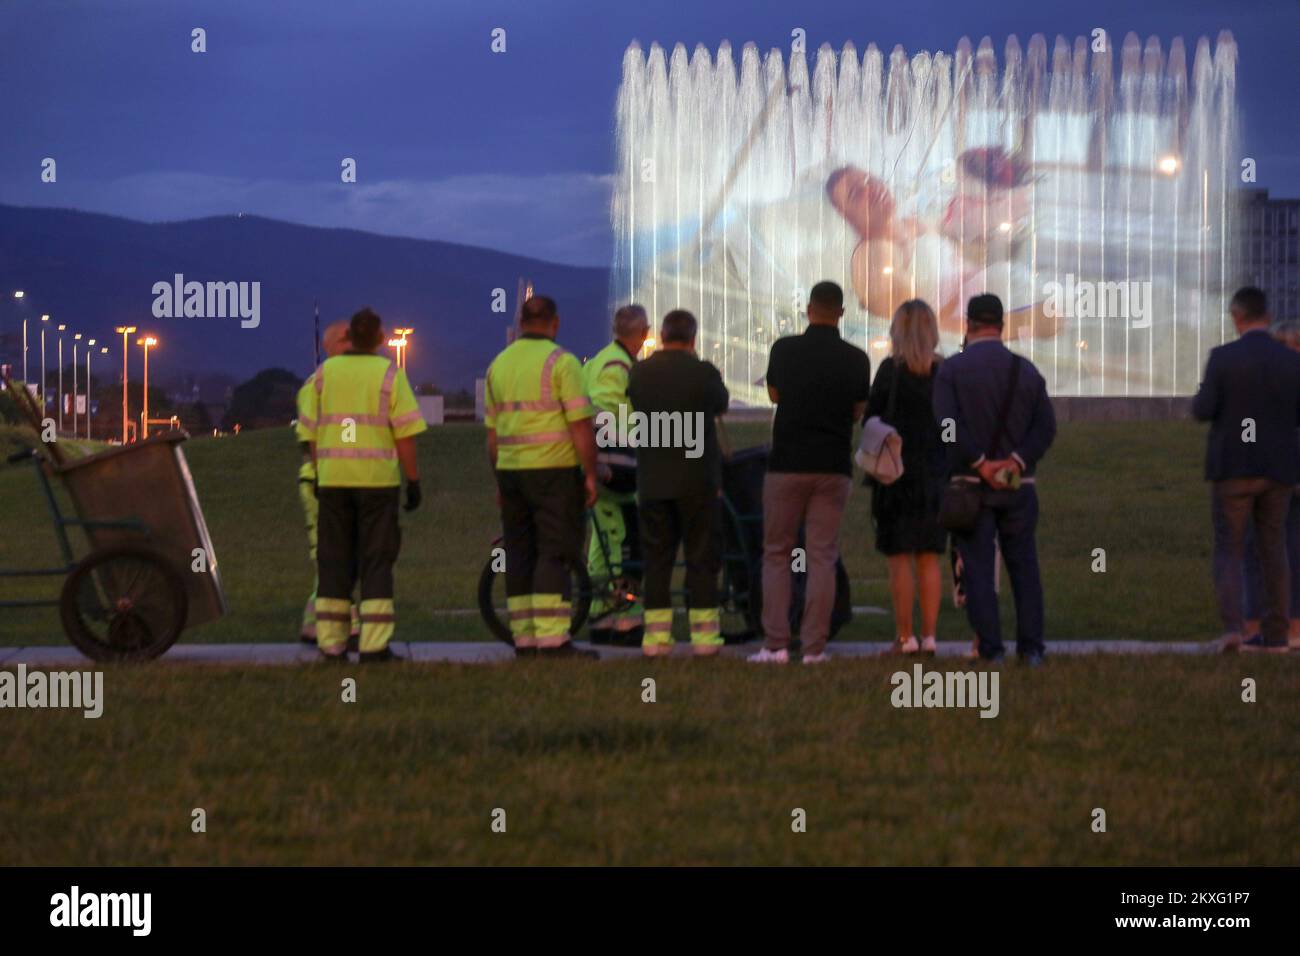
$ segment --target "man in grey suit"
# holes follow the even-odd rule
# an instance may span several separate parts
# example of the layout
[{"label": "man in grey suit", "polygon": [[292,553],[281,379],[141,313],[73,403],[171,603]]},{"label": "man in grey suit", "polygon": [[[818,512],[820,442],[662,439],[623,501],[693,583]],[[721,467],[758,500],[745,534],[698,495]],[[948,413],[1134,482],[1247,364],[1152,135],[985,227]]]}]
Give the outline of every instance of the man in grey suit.
[{"label": "man in grey suit", "polygon": [[[1212,484],[1212,513],[1215,541],[1213,571],[1217,599],[1224,629],[1223,650],[1287,653],[1289,580],[1284,527],[1294,487],[1300,480],[1300,443],[1296,442],[1300,419],[1300,356],[1270,335],[1266,296],[1258,288],[1246,287],[1235,292],[1229,307],[1239,338],[1211,350],[1193,408],[1196,419],[1210,422],[1204,475]],[[1253,519],[1265,599],[1260,635],[1243,642],[1242,571],[1246,526]]]},{"label": "man in grey suit", "polygon": [[1055,417],[1043,377],[1030,361],[1011,352],[1002,342],[1003,306],[996,295],[982,294],[969,299],[965,350],[940,364],[934,387],[934,411],[949,450],[952,479],[980,484],[983,500],[973,530],[952,534],[963,564],[968,619],[977,637],[977,656],[995,662],[1004,656],[994,577],[996,563],[995,538],[1000,546],[1009,574],[1015,599],[1017,652],[1022,661],[1034,667],[1042,663],[1044,652],[1044,601],[1035,540],[1038,507],[1035,468],[1053,442],[1056,430]]}]

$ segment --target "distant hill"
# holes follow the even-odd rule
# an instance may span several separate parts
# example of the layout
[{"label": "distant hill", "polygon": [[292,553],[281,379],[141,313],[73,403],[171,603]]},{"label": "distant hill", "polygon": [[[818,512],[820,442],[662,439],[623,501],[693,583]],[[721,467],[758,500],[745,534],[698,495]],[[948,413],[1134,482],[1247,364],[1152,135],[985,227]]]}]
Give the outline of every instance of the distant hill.
[{"label": "distant hill", "polygon": [[[6,362],[19,357],[15,321],[21,306],[31,319],[45,313],[90,337],[111,340],[113,327],[129,323],[157,334],[162,342],[151,363],[151,375],[224,371],[243,380],[259,370],[280,365],[304,375],[312,369],[312,304],[319,299],[322,326],[369,304],[393,327],[415,327],[409,354],[409,374],[414,383],[429,381],[444,389],[470,387],[503,344],[513,315],[517,282],[523,276],[559,302],[562,319],[560,343],[583,357],[603,346],[607,332],[608,273],[604,269],[563,266],[481,248],[436,241],[382,236],[361,231],[304,226],[253,216],[230,216],[157,224],[71,210],[0,206],[0,354]],[[154,282],[170,282],[176,272],[189,281],[261,281],[260,328],[242,329],[237,319],[153,318]],[[39,362],[39,321],[29,324],[29,362]],[[508,313],[490,311],[495,288],[507,290]],[[15,288],[28,295],[21,305],[10,298]],[[47,363],[55,366],[47,333]],[[70,361],[71,342],[65,339],[65,361]],[[134,349],[132,369],[139,367],[139,349]]]}]

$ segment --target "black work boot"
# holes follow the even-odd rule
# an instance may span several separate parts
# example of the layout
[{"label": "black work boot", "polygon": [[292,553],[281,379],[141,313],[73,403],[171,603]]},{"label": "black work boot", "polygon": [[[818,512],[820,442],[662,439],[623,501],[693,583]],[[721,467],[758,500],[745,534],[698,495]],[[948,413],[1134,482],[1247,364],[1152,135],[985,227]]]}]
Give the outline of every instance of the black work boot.
[{"label": "black work boot", "polygon": [[406,661],[406,658],[392,651],[390,647],[386,645],[382,650],[370,652],[361,652],[360,657],[361,663],[380,663]]},{"label": "black work boot", "polygon": [[593,650],[580,649],[574,645],[572,641],[567,641],[557,646],[539,648],[538,653],[541,658],[562,659],[582,659],[595,660],[599,659],[599,654]]}]

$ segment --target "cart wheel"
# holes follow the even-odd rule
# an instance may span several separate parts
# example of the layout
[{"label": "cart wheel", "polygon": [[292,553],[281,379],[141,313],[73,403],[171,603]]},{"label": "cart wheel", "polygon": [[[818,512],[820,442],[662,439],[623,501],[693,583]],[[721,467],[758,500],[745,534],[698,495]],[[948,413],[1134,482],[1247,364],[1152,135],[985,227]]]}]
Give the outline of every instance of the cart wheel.
[{"label": "cart wheel", "polygon": [[72,644],[94,661],[139,661],[158,657],[175,643],[185,624],[188,604],[184,580],[180,572],[164,556],[146,548],[127,545],[93,552],[78,563],[66,579],[61,593],[60,612],[65,632]]},{"label": "cart wheel", "polygon": [[[494,569],[494,558],[489,558],[481,571],[478,588],[478,602],[481,617],[494,637],[510,646],[514,646],[513,638],[509,625],[505,587],[505,574]],[[585,567],[576,563],[571,569],[571,618],[569,630],[570,637],[576,637],[586,622],[592,598],[592,586]],[[492,546],[499,546],[499,541]]]}]

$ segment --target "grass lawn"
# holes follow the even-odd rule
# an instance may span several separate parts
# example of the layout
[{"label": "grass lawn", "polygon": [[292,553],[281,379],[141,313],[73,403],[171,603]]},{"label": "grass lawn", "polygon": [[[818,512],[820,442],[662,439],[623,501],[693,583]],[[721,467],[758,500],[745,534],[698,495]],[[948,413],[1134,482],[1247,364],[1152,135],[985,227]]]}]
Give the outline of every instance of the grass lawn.
[{"label": "grass lawn", "polygon": [[[1294,660],[1206,657],[1057,658],[1036,672],[1009,665],[1000,672],[1000,715],[982,720],[974,710],[910,710],[891,707],[890,659],[841,660],[826,668],[756,668],[739,661],[516,662],[500,665],[416,665],[339,671],[325,666],[242,668],[163,664],[106,669],[104,717],[86,721],[79,712],[6,710],[0,744],[0,864],[686,863],[967,864],[1298,864],[1300,673]],[[1199,476],[1201,429],[1182,423],[1066,425],[1041,474],[1044,511],[1041,540],[1051,637],[1183,639],[1214,636],[1205,491]],[[231,615],[187,638],[212,641],[292,641],[309,578],[294,482],[297,452],[287,430],[192,441],[187,449],[229,593]],[[427,506],[404,520],[404,549],[399,571],[399,635],[407,640],[485,638],[477,617],[434,613],[473,605],[476,577],[497,523],[480,427],[448,425],[421,438]],[[55,557],[30,471],[0,468],[0,567]],[[844,550],[857,602],[887,606],[884,561],[871,547],[867,494],[852,497]],[[53,612],[0,612],[0,643],[63,643]],[[859,615],[846,637],[887,640],[889,617]],[[732,429],[737,447],[763,441],[764,427],[753,423]],[[940,636],[965,637],[962,615],[945,607]],[[357,677],[357,703],[340,701],[343,676]],[[1258,703],[1241,702],[1242,678],[1258,681]],[[207,812],[207,834],[189,829],[195,807]],[[5,581],[2,594],[31,593],[32,582]],[[1092,573],[1093,548],[1106,549],[1106,573]],[[657,702],[641,701],[646,676],[656,677]],[[506,834],[490,831],[495,808],[506,810]],[[807,812],[807,833],[791,832],[794,809]],[[1106,810],[1107,833],[1091,830],[1094,808]]]},{"label": "grass lawn", "polygon": [[[1189,422],[1066,424],[1040,471],[1042,518],[1039,540],[1047,592],[1048,638],[1201,639],[1217,635],[1209,568],[1210,531],[1206,487],[1199,477],[1204,429]],[[185,446],[212,535],[232,612],[225,620],[188,633],[182,639],[200,642],[294,640],[300,609],[312,582],[295,483],[298,453],[288,428],[221,439],[199,438]],[[481,426],[450,425],[432,429],[420,439],[425,506],[403,520],[403,552],[398,568],[399,636],[409,640],[487,639],[476,617],[435,615],[433,611],[474,607],[476,579],[498,526]],[[57,563],[56,551],[31,470],[0,465],[0,568]],[[856,603],[888,607],[886,564],[874,550],[867,490],[858,486],[851,498],[843,548]],[[0,611],[0,644],[64,643],[55,611]],[[860,615],[843,633],[845,639],[886,640],[892,637],[889,617]],[[0,580],[0,598],[57,593],[58,581]],[[968,633],[963,615],[945,603],[939,637],[964,640]],[[764,442],[768,427],[759,422],[730,426],[735,447]],[[1106,549],[1106,573],[1092,572],[1094,548]]]},{"label": "grass lawn", "polygon": [[[890,703],[892,660],[846,660],[827,668],[759,668],[736,661],[409,665],[393,668],[211,668],[171,665],[106,670],[104,716],[95,721],[67,711],[6,711],[0,743],[0,864],[980,864],[1300,864],[1297,718],[1300,714],[1300,671],[1284,658],[1057,658],[1036,672],[1008,666],[1001,672],[999,717],[982,720],[974,710],[895,710]],[[343,674],[357,677],[357,703],[339,700]],[[1258,704],[1240,701],[1245,675],[1258,680]],[[642,679],[655,676],[657,703],[642,703]],[[207,833],[190,832],[192,809],[207,813]],[[495,808],[506,810],[506,834],[489,829]],[[1094,808],[1106,810],[1106,833],[1091,830]],[[806,811],[806,833],[791,832],[794,809]]]}]

